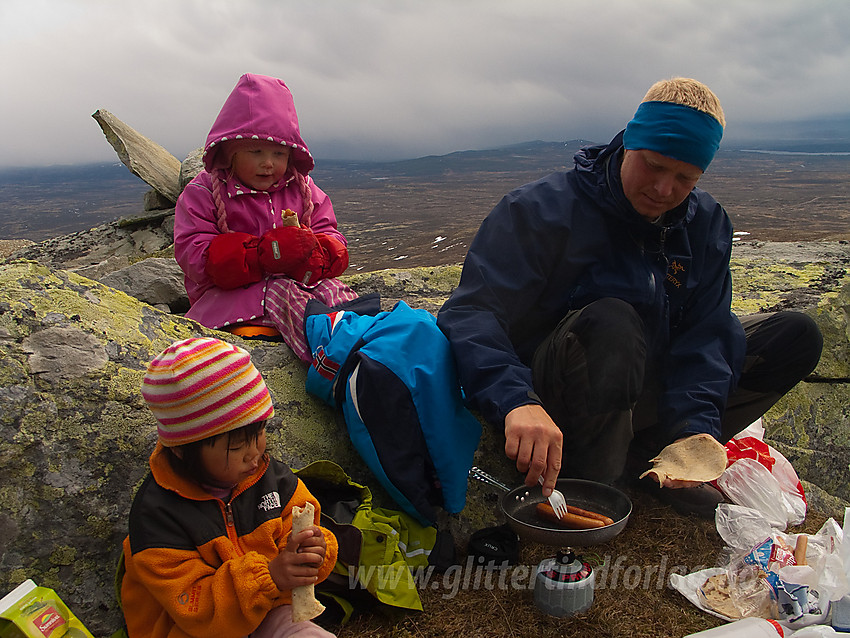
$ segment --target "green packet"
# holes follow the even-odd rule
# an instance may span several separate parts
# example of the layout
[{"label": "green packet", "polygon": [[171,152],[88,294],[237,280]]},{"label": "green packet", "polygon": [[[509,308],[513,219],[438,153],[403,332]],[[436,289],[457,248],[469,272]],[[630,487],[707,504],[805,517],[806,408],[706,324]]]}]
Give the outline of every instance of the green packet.
[{"label": "green packet", "polygon": [[52,589],[37,586],[32,580],[27,580],[0,600],[0,638],[93,638],[93,636]]}]

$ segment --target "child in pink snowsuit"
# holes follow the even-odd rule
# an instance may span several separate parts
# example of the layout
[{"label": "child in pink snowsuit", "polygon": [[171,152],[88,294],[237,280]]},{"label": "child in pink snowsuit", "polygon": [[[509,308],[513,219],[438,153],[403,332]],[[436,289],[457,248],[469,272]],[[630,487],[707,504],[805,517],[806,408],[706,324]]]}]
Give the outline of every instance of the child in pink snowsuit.
[{"label": "child in pink snowsuit", "polygon": [[203,159],[205,168],[184,190],[177,202],[174,233],[175,256],[184,273],[184,280],[191,307],[186,316],[210,328],[221,329],[238,325],[274,327],[302,361],[312,360],[304,332],[304,313],[307,302],[313,297],[332,307],[357,298],[350,288],[336,279],[348,266],[347,242],[339,231],[330,198],[307,176],[315,162],[301,137],[293,99],[288,87],[279,79],[247,73],[241,77],[222,108],[207,137]]}]

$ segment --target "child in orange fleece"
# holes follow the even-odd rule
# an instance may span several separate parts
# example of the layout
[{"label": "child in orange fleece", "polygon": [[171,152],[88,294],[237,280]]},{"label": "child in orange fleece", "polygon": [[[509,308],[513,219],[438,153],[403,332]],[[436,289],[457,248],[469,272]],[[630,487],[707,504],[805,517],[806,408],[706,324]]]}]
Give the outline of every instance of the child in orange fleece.
[{"label": "child in orange fleece", "polygon": [[[321,637],[334,636],[310,621],[292,623],[291,612],[292,588],[317,583],[327,577],[336,562],[337,544],[332,532],[318,526],[320,504],[287,466],[266,454],[265,422],[274,414],[269,391],[245,350],[212,338],[194,338],[174,343],[149,364],[141,392],[158,422],[158,441],[150,460],[151,473],[144,480],[133,502],[124,549],[126,572],[122,585],[122,602],[129,635],[133,638],[174,636],[259,637]],[[292,508],[309,502],[315,507],[315,526],[292,536]]]}]

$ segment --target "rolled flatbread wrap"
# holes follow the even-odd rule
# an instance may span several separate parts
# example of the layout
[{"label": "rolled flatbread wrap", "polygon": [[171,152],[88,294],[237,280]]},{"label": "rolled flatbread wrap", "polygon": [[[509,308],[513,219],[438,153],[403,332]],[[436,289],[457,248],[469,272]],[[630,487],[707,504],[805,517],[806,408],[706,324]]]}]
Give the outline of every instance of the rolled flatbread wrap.
[{"label": "rolled flatbread wrap", "polygon": [[[310,584],[293,588],[292,593],[292,619],[294,623],[310,620],[321,614],[326,608],[315,598],[314,585]],[[314,525],[315,507],[308,501],[303,508],[296,506],[292,508],[292,534],[294,535]]]}]

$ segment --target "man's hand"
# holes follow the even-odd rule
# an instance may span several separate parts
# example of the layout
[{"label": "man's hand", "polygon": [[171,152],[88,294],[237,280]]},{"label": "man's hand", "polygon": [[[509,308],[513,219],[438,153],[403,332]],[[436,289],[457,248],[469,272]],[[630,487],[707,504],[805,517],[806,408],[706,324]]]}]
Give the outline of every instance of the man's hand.
[{"label": "man's hand", "polygon": [[[697,487],[703,483],[699,481],[691,481],[674,479],[666,478],[662,484],[661,482],[662,487],[673,489],[690,488]],[[655,475],[651,475],[657,479]]]},{"label": "man's hand", "polygon": [[539,476],[544,476],[543,495],[548,497],[554,488],[561,468],[563,436],[561,431],[541,405],[530,404],[513,409],[505,418],[505,434],[506,438],[505,451],[508,458],[515,460],[517,469],[526,473],[525,484],[529,486],[537,485]]}]

